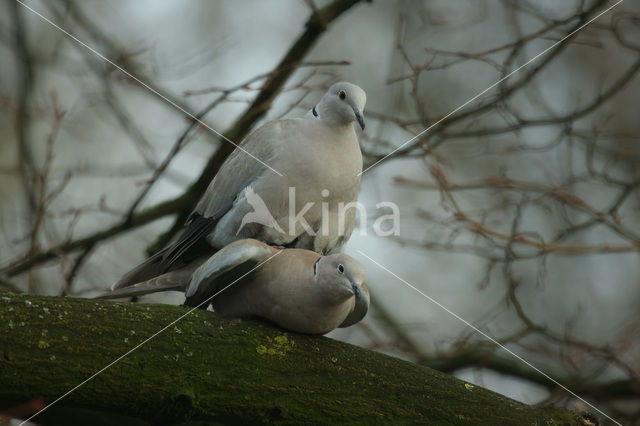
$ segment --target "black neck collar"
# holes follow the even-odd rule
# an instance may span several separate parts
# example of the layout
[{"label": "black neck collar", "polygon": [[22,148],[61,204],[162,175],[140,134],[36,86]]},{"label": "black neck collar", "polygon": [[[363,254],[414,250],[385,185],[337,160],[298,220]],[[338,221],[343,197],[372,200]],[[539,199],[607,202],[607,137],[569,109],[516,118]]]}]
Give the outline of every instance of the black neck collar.
[{"label": "black neck collar", "polygon": [[316,110],[316,106],[314,106],[312,110],[312,115],[313,113],[314,117],[318,117],[318,114]]}]

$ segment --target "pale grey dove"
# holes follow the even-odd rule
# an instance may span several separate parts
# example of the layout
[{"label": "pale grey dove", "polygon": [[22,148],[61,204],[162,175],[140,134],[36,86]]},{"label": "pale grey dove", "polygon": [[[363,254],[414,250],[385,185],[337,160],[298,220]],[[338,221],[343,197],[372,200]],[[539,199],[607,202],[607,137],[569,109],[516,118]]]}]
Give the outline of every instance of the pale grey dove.
[{"label": "pale grey dove", "polygon": [[369,292],[364,282],[365,272],[361,264],[347,254],[335,254],[323,256],[310,250],[298,249],[278,249],[253,239],[245,239],[233,242],[208,258],[202,257],[183,268],[166,273],[147,281],[107,293],[98,298],[119,298],[171,290],[186,291],[185,305],[207,308],[209,301],[217,313],[225,317],[260,317],[271,321],[284,329],[309,334],[324,334],[338,327],[347,327],[360,321],[367,313],[370,299]]},{"label": "pale grey dove", "polygon": [[[365,124],[362,115],[367,96],[361,88],[350,83],[342,82],[334,84],[313,109],[302,118],[276,120],[263,125],[248,135],[239,146],[279,172],[282,176],[237,148],[223,164],[188,220],[187,227],[176,242],[156,254],[123,276],[112,288],[116,289],[149,279],[168,271],[181,268],[210,248],[219,249],[238,239],[253,238],[278,246],[309,249],[319,253],[335,252],[352,235],[355,219],[355,208],[343,208],[348,204],[357,200],[362,166],[362,156],[353,123],[357,122],[363,129]],[[253,202],[257,194],[262,202]],[[243,220],[248,213],[252,221]]]}]

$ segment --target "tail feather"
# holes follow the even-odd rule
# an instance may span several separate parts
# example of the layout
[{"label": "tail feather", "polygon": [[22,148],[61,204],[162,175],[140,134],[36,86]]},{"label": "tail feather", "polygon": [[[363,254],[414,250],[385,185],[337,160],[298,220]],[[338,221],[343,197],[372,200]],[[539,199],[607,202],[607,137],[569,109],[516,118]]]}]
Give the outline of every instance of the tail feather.
[{"label": "tail feather", "polygon": [[195,268],[196,265],[173,271],[171,271],[148,280],[112,290],[112,291],[96,297],[94,299],[112,299],[121,298],[144,295],[158,292],[169,291],[184,291],[190,282],[192,273]]},{"label": "tail feather", "polygon": [[215,223],[216,222],[200,217],[196,217],[177,241],[158,252],[147,259],[142,263],[125,274],[112,286],[112,290],[123,288],[141,282],[146,281],[165,273],[183,268],[188,265],[193,261],[204,255],[211,256],[216,252],[204,238]]},{"label": "tail feather", "polygon": [[140,286],[145,283],[139,283],[135,285],[117,289],[107,293],[94,297],[94,299],[115,299],[139,296],[158,292],[171,291],[183,291],[184,287],[177,285],[151,286]]},{"label": "tail feather", "polygon": [[165,273],[168,266],[165,261],[164,257],[169,248],[167,247],[147,259],[142,263],[125,274],[113,285],[111,289],[115,290],[146,281]]}]

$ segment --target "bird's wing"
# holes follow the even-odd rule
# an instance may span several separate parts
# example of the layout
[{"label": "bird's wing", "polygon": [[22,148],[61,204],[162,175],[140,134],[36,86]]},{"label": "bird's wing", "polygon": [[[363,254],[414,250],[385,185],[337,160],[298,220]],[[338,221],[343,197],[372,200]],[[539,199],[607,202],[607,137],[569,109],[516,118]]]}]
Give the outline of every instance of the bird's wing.
[{"label": "bird's wing", "polygon": [[273,146],[283,139],[283,120],[277,120],[263,125],[248,135],[239,146],[243,149],[236,148],[223,164],[198,203],[188,222],[187,227],[175,243],[171,245],[163,255],[163,264],[170,265],[176,262],[180,258],[199,241],[206,237],[215,228],[217,221],[230,210],[238,196],[242,194],[243,190],[266,173],[275,173],[264,164],[271,166],[276,151]]},{"label": "bird's wing", "polygon": [[[248,135],[240,145],[240,149],[236,148],[230,155],[221,167],[195,208],[194,212],[206,218],[215,220],[221,217],[230,210],[236,198],[246,187],[250,185],[266,172],[273,173],[265,164],[271,167],[276,153],[276,147],[283,138],[283,130],[291,126],[283,126],[283,122],[292,120],[276,120],[263,125]],[[248,151],[252,156],[248,155]]]},{"label": "bird's wing", "polygon": [[259,264],[275,254],[277,250],[259,241],[252,239],[244,239],[233,242],[217,252],[194,271],[187,289],[185,305],[190,306],[199,306],[227,286],[236,282],[216,279],[223,275],[232,272],[238,273],[224,276],[238,275],[238,279],[250,271]]}]

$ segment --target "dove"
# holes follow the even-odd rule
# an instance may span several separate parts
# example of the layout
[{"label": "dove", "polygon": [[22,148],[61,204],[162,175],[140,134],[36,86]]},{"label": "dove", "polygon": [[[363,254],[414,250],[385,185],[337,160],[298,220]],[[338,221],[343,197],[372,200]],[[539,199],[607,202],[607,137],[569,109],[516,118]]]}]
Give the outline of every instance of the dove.
[{"label": "dove", "polygon": [[[366,101],[366,93],[359,87],[345,81],[331,86],[316,106],[303,117],[277,120],[266,123],[249,134],[224,162],[187,221],[186,228],[176,241],[124,275],[112,288],[116,289],[137,283],[185,266],[201,253],[210,249],[220,249],[239,239],[253,238],[276,246],[307,249],[324,254],[336,252],[350,238],[355,222],[355,210],[362,168],[362,155],[355,130],[354,122],[364,129],[365,123],[362,114]],[[267,215],[263,215],[263,208],[256,210],[255,206],[265,206]]]},{"label": "dove", "polygon": [[202,255],[184,267],[127,287],[114,290],[98,297],[104,299],[127,297],[172,290],[186,291],[185,306],[205,308],[210,304],[220,316],[232,318],[255,317],[266,319],[287,330],[309,334],[324,334],[338,327],[347,327],[360,321],[367,313],[371,297],[365,283],[365,271],[361,264],[348,255],[340,253],[323,256],[310,250],[300,249],[278,249],[254,239],[244,239],[233,242],[210,256]]}]

